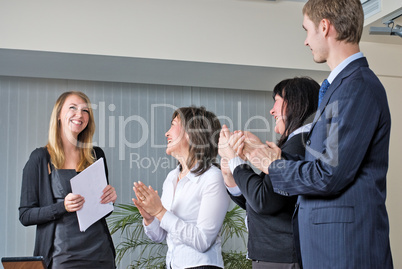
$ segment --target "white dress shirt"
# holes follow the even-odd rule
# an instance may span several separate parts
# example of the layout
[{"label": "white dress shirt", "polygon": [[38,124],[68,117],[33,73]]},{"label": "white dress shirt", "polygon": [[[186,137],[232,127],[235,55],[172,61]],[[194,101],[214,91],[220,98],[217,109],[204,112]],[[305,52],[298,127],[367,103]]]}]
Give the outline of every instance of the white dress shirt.
[{"label": "white dress shirt", "polygon": [[343,61],[337,66],[333,69],[327,79],[330,84],[331,84],[338,74],[350,63],[360,58],[364,57],[363,53],[361,51],[350,56]]},{"label": "white dress shirt", "polygon": [[163,185],[163,192],[161,198],[162,203],[167,211],[160,222],[156,217],[150,225],[144,227],[145,232],[150,239],[156,242],[162,242],[165,238],[168,246],[168,251],[166,255],[166,267],[175,269],[205,265],[212,265],[224,268],[221,250],[221,244],[220,231],[230,202],[224,183],[221,170],[213,166],[199,177],[190,172],[178,182],[179,171],[179,167],[169,173]]}]

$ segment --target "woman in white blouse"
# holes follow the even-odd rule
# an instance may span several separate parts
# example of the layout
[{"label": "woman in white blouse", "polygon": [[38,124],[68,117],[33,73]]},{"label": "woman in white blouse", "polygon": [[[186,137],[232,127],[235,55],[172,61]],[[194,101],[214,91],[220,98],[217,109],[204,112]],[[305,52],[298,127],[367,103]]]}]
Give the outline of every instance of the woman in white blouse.
[{"label": "woman in white blouse", "polygon": [[167,146],[166,153],[175,157],[180,165],[169,173],[163,185],[163,192],[161,198],[151,186],[147,187],[141,182],[134,182],[134,189],[137,199],[132,199],[143,217],[144,230],[148,237],[155,242],[160,242],[166,239],[168,250],[166,257],[166,268],[196,268],[200,269],[207,268],[224,268],[221,250],[221,243],[220,232],[229,204],[229,198],[223,180],[221,171],[215,164],[216,157],[218,152],[218,142],[221,126],[217,117],[203,107],[184,107],[176,110],[172,117],[171,127],[165,135],[167,139]]}]

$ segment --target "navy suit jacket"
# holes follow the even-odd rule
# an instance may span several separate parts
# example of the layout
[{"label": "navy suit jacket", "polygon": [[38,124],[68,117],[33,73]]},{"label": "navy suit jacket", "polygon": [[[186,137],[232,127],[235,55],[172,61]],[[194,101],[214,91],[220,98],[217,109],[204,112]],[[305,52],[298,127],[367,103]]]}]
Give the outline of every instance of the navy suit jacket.
[{"label": "navy suit jacket", "polygon": [[393,268],[389,240],[389,223],[385,205],[386,195],[386,175],[388,168],[388,157],[391,120],[385,90],[376,76],[369,68],[366,58],[360,58],[350,63],[333,81],[324,97],[315,117],[312,128],[306,142],[305,159],[300,161],[278,160],[269,165],[269,174],[275,191],[285,195],[299,195],[298,222],[301,252],[304,269],[331,268]]}]

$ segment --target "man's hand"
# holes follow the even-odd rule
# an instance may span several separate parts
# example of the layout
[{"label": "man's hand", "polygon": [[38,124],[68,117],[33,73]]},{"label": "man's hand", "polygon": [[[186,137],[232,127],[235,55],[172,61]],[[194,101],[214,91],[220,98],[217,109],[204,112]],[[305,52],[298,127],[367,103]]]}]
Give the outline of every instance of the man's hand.
[{"label": "man's hand", "polygon": [[266,141],[266,144],[260,144],[255,142],[251,143],[247,141],[241,146],[243,153],[247,158],[249,162],[255,166],[256,168],[260,170],[266,174],[269,174],[268,167],[272,162],[281,158],[281,150],[275,143]]}]

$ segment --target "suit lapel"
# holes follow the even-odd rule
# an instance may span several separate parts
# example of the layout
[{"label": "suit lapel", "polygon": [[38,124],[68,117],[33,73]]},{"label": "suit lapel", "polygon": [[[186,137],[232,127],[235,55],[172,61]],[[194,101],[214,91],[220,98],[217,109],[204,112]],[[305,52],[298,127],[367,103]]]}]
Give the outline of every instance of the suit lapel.
[{"label": "suit lapel", "polygon": [[308,135],[308,138],[310,138],[312,132],[316,124],[319,120],[324,112],[326,107],[327,106],[332,95],[338,89],[341,84],[343,80],[349,76],[359,68],[363,66],[367,66],[368,68],[368,63],[365,57],[356,60],[352,62],[348,65],[336,76],[334,80],[330,85],[326,93],[323,98],[321,103],[317,111],[314,119],[312,125],[311,129]]}]

